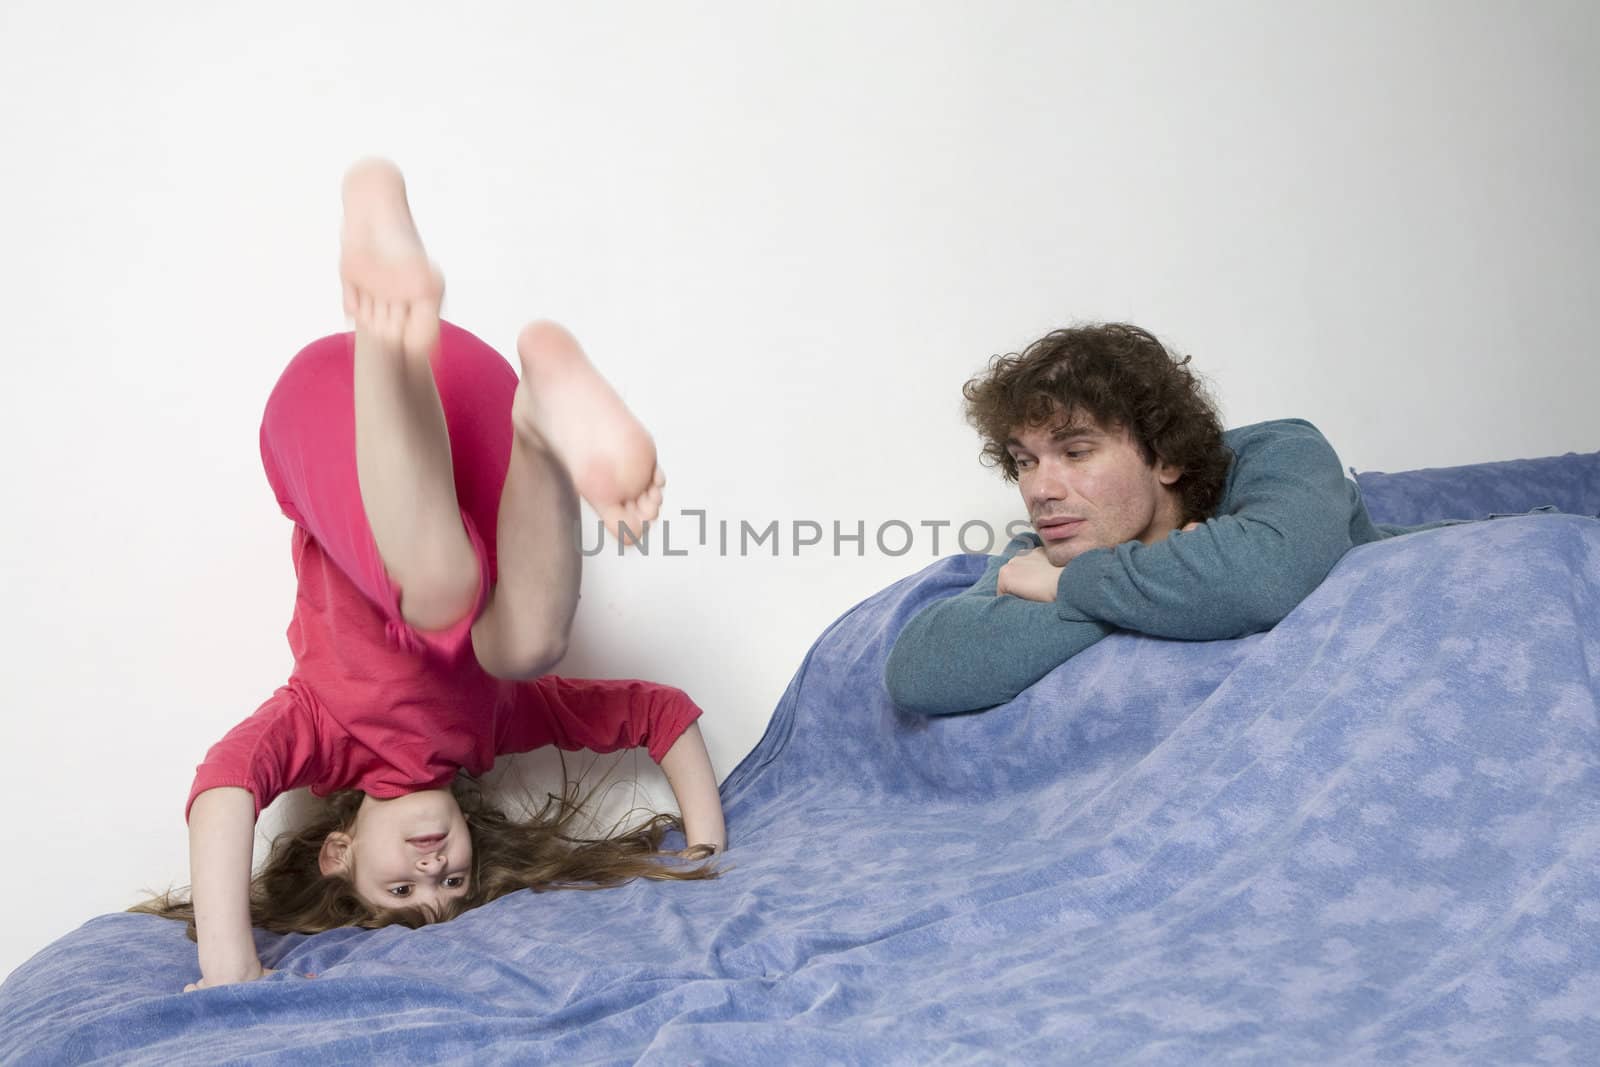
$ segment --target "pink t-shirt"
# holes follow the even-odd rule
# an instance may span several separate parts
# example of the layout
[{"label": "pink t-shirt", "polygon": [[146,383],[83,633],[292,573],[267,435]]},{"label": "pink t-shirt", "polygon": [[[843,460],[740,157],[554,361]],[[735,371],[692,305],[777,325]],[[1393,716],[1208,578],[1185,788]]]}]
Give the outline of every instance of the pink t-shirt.
[{"label": "pink t-shirt", "polygon": [[576,680],[546,676],[530,682],[506,682],[486,673],[469,651],[452,657],[402,650],[387,637],[385,617],[326,556],[317,541],[296,525],[293,550],[300,589],[288,637],[296,662],[290,681],[210,749],[198,769],[185,811],[204,790],[232,785],[252,791],[258,812],[283,791],[307,785],[317,796],[352,787],[377,798],[391,798],[419,790],[447,787],[459,768],[478,775],[488,771],[497,756],[547,746],[605,752],[644,746],[658,763],[701,711],[680,689],[634,680]]}]

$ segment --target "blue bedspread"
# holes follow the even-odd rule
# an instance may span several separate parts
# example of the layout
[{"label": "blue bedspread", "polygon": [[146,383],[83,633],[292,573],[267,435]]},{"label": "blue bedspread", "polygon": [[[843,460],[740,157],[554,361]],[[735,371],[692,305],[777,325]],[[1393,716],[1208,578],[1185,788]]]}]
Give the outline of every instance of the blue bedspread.
[{"label": "blue bedspread", "polygon": [[1516,514],[1543,508],[1576,515],[1600,515],[1600,452],[1594,452],[1395,472],[1352,472],[1374,521],[1409,526],[1449,518],[1478,518],[1493,513]]},{"label": "blue bedspread", "polygon": [[887,702],[880,675],[893,635],[917,607],[974,581],[981,558],[946,559],[859,604],[818,639],[774,714],[766,737],[723,786],[734,843],[721,881],[510,897],[437,928],[261,938],[265,962],[292,971],[252,985],[181,995],[196,959],[178,924],[130,914],[97,918],[18,969],[0,992],[0,1062],[403,1061],[617,1063],[1307,1062],[1594,1062],[1600,1059],[1600,521],[1561,516],[1517,518],[1436,530],[1355,549],[1312,597],[1271,633],[1229,642],[1185,643],[1116,635],[1067,664],[1010,704],[983,714],[926,720],[899,715]]}]

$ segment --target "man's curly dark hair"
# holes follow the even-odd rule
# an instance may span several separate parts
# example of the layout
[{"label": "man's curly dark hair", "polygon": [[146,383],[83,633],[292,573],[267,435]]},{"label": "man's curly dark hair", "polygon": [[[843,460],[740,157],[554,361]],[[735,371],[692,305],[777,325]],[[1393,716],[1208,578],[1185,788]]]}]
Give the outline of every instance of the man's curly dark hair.
[{"label": "man's curly dark hair", "polygon": [[1190,357],[1176,358],[1149,331],[1123,322],[1056,329],[1020,352],[992,358],[985,375],[969,380],[963,388],[968,419],[984,439],[983,460],[1000,468],[1007,480],[1016,481],[1018,468],[1005,443],[1018,429],[1061,424],[1076,416],[1090,416],[1108,431],[1126,427],[1148,465],[1161,460],[1184,472],[1174,486],[1181,496],[1185,522],[1202,520],[1212,515],[1221,498],[1232,455],[1223,443],[1221,422],[1202,381],[1189,369]]}]

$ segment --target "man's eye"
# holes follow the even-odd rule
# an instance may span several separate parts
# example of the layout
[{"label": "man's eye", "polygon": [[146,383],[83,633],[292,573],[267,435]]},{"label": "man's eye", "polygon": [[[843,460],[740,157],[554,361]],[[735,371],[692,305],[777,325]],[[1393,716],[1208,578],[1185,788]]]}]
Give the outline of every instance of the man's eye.
[{"label": "man's eye", "polygon": [[1069,450],[1065,452],[1067,457],[1073,459],[1077,459],[1089,454],[1089,450],[1085,449],[1081,450]]},{"label": "man's eye", "polygon": [[1030,458],[1014,457],[1014,462],[1018,469],[1027,469],[1031,468],[1033,462]]},{"label": "man's eye", "polygon": [[452,889],[462,887],[465,883],[465,876],[449,876],[444,881],[444,887]]},{"label": "man's eye", "polygon": [[401,898],[408,897],[411,893],[413,887],[408,884],[391,887],[389,891],[392,896]]}]

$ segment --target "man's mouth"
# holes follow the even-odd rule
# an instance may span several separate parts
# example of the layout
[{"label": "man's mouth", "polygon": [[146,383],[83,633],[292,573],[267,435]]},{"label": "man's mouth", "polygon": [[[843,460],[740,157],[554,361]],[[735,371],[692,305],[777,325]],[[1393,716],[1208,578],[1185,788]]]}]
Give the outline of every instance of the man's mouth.
[{"label": "man's mouth", "polygon": [[440,833],[407,838],[407,842],[419,851],[426,852],[436,852],[445,842],[447,835]]},{"label": "man's mouth", "polygon": [[1048,542],[1065,540],[1071,537],[1085,524],[1086,520],[1080,518],[1056,517],[1038,520],[1035,525],[1042,540]]}]

